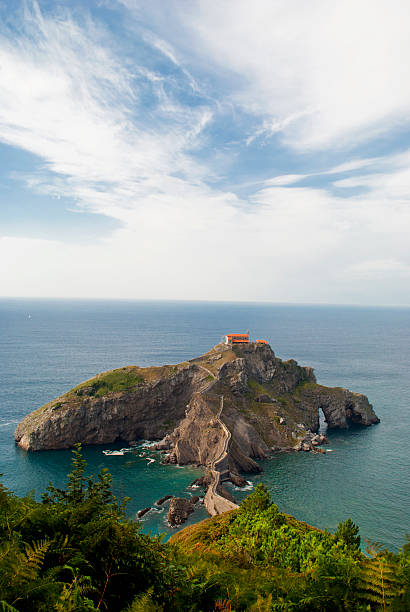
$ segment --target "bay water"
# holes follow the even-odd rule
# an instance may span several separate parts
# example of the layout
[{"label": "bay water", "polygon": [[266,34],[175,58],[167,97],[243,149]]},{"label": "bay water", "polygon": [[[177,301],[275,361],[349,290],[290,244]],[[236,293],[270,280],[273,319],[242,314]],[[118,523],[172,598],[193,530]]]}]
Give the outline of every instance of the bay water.
[{"label": "bay water", "polygon": [[[13,435],[17,423],[28,413],[97,373],[126,365],[146,366],[180,362],[202,354],[218,343],[224,333],[250,330],[252,338],[266,338],[279,358],[295,358],[300,364],[313,366],[319,383],[331,386],[342,386],[367,395],[382,423],[376,426],[328,433],[329,443],[325,456],[306,453],[283,453],[261,462],[262,475],[247,477],[249,484],[244,491],[228,485],[239,502],[259,481],[267,484],[279,509],[317,526],[334,530],[340,521],[350,517],[359,525],[361,535],[395,549],[403,545],[405,533],[410,531],[409,409],[410,367],[410,309],[240,303],[80,300],[2,299],[0,303],[0,471],[3,483],[19,496],[33,491],[38,499],[49,482],[62,487],[70,467],[71,452],[66,450],[27,453],[15,445]],[[89,472],[96,473],[106,466],[112,474],[116,495],[132,497],[127,511],[131,517],[167,493],[189,497],[196,492],[188,485],[203,472],[199,467],[162,466],[160,454],[151,450],[142,440],[135,449],[123,449],[124,444],[89,447],[84,449]],[[144,532],[169,534],[173,532],[166,523],[166,507],[153,510],[141,520]],[[202,508],[195,511],[188,522],[195,522],[207,517]]]}]

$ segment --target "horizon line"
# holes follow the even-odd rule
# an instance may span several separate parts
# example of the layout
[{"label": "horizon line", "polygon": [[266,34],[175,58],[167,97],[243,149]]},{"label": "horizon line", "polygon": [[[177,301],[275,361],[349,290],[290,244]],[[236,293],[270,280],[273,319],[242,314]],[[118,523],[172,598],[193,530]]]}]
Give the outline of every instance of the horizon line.
[{"label": "horizon line", "polygon": [[328,307],[376,308],[410,309],[410,304],[369,304],[357,303],[315,302],[289,302],[283,301],[261,300],[206,299],[166,298],[136,298],[91,297],[35,296],[0,296],[0,300],[38,300],[61,301],[97,301],[101,302],[105,301],[110,302],[159,302],[211,304],[238,304],[284,306],[305,306]]}]

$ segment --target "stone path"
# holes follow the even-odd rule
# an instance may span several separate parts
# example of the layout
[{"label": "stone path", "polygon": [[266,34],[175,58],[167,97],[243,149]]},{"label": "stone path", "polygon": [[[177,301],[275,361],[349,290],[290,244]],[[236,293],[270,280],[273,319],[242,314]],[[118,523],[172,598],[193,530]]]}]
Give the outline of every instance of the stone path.
[{"label": "stone path", "polygon": [[239,506],[223,497],[217,493],[217,488],[220,482],[221,472],[228,470],[227,451],[231,437],[231,433],[220,418],[223,410],[223,405],[224,399],[222,395],[220,398],[220,407],[217,415],[217,419],[225,434],[224,444],[221,452],[218,458],[211,463],[210,471],[212,479],[204,499],[204,504],[209,514],[212,516],[238,508]]},{"label": "stone path", "polygon": [[[217,515],[240,507],[217,493],[217,488],[220,482],[221,473],[228,471],[228,461],[227,450],[231,437],[231,433],[221,419],[224,403],[224,399],[222,395],[220,397],[220,406],[216,418],[218,422],[225,434],[223,447],[219,456],[211,463],[210,467],[211,481],[204,499],[204,504],[208,512],[212,516]],[[218,379],[214,373],[203,365],[198,364],[196,365],[212,377],[212,381],[200,392],[207,392],[215,385]]]}]

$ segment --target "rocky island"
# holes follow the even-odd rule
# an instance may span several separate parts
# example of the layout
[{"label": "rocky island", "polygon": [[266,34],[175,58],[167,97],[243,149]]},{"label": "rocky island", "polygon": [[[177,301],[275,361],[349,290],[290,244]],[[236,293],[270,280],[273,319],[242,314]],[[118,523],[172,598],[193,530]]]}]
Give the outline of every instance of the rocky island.
[{"label": "rocky island", "polygon": [[26,451],[69,448],[76,444],[105,444],[120,441],[131,443],[141,438],[157,441],[156,448],[164,451],[165,461],[171,463],[200,465],[207,468],[205,505],[210,514],[217,514],[236,507],[223,487],[222,482],[229,479],[237,484],[242,480],[238,472],[257,472],[261,470],[255,460],[265,458],[270,452],[283,450],[314,451],[326,440],[319,433],[319,410],[323,411],[328,427],[343,429],[352,424],[367,426],[380,422],[366,396],[341,388],[330,388],[317,384],[313,368],[300,366],[293,359],[286,361],[280,360],[266,342],[229,343],[217,345],[204,355],[179,364],[143,368],[129,366],[97,375],[25,417],[15,431],[15,441]]}]

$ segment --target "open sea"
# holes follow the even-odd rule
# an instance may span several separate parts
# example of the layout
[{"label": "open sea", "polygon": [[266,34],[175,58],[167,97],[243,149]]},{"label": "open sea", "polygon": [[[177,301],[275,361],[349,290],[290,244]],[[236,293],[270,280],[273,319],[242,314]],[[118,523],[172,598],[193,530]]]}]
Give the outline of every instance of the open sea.
[{"label": "open sea", "polygon": [[[360,526],[360,534],[395,550],[403,545],[405,533],[410,531],[409,409],[410,365],[410,309],[229,303],[0,299],[0,471],[3,483],[20,496],[34,490],[38,499],[50,481],[59,486],[63,485],[70,467],[70,451],[49,451],[29,454],[15,446],[13,435],[16,425],[26,414],[101,371],[132,364],[143,366],[176,363],[202,354],[218,343],[224,333],[250,330],[252,338],[266,338],[279,358],[296,358],[300,364],[314,366],[318,382],[331,386],[343,386],[367,395],[382,423],[376,426],[328,434],[329,442],[326,455],[303,453],[280,454],[262,462],[263,474],[249,478],[246,492],[229,485],[237,500],[242,499],[259,481],[267,484],[278,507],[313,525],[334,530],[339,522],[349,517]],[[108,456],[103,450],[121,450],[123,445],[84,448],[90,474],[107,467],[113,475],[115,493],[133,498],[127,509],[130,516],[168,493],[187,497],[195,493],[188,485],[203,472],[195,467],[162,466],[160,456],[142,441],[137,448]],[[144,532],[172,534],[166,523],[166,507],[148,513],[142,521]],[[196,522],[208,516],[202,507],[193,514],[189,522]]]}]

